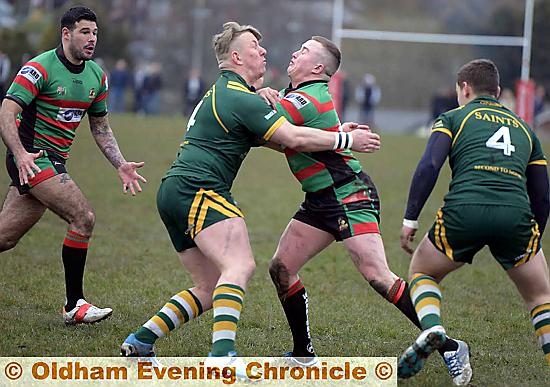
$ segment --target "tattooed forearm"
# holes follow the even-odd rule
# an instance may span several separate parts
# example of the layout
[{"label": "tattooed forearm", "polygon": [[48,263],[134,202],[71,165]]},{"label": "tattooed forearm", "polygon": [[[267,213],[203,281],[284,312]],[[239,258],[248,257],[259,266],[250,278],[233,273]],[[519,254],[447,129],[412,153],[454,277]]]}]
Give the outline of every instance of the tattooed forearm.
[{"label": "tattooed forearm", "polygon": [[108,122],[107,116],[99,117],[94,117],[90,116],[89,119],[91,132],[98,146],[106,157],[116,169],[126,162],[120,151],[116,140]]}]

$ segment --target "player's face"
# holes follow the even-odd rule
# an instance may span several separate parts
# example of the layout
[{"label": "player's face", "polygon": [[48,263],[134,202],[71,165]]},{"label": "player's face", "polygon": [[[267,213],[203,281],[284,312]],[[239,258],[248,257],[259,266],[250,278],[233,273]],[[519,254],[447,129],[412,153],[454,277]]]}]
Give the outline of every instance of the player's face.
[{"label": "player's face", "polygon": [[256,37],[250,32],[246,32],[238,37],[239,41],[238,43],[240,58],[253,80],[257,80],[263,76],[266,70],[266,49],[261,46],[260,45]]},{"label": "player's face", "polygon": [[293,82],[300,82],[304,77],[309,76],[316,67],[321,65],[319,61],[320,53],[323,48],[320,42],[309,40],[304,43],[298,50],[293,53],[287,69],[287,73]]},{"label": "player's face", "polygon": [[73,59],[78,64],[84,61],[92,59],[97,41],[97,37],[98,29],[96,23],[88,20],[81,20],[75,24],[75,28],[71,31],[68,31],[68,49],[70,57],[69,60]]}]

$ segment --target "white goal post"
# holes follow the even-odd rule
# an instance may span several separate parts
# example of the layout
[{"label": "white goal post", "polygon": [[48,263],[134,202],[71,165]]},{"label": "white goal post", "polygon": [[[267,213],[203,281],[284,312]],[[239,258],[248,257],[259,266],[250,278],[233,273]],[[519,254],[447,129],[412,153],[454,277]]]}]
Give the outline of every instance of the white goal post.
[{"label": "white goal post", "polygon": [[343,29],[344,7],[344,0],[333,0],[332,39],[338,47],[341,47],[341,40],[345,38],[350,39],[360,39],[401,42],[431,43],[450,44],[481,45],[522,47],[521,79],[516,86],[516,113],[531,125],[534,123],[534,104],[535,84],[530,78],[531,45],[534,10],[534,0],[525,0],[524,29],[522,36],[482,35],[421,33],[394,31],[351,29]]},{"label": "white goal post", "polygon": [[505,46],[513,46],[522,47],[522,55],[521,80],[529,80],[531,53],[531,46],[534,6],[534,0],[525,0],[524,29],[523,36],[464,35],[460,34],[444,34],[422,33],[391,31],[348,29],[343,28],[344,4],[344,0],[333,0],[332,39],[335,44],[340,48],[342,39],[360,39],[402,42],[432,43],[451,44],[480,45]]}]

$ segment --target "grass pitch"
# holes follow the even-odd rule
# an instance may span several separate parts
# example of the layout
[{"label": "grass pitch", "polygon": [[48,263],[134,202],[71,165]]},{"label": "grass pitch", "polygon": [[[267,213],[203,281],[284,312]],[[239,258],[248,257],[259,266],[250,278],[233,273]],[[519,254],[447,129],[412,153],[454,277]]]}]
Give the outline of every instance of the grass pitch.
[{"label": "grass pitch", "polygon": [[[180,266],[156,211],[155,196],[160,179],[175,157],[185,126],[183,118],[146,118],[129,115],[111,116],[111,122],[122,150],[128,160],[147,162],[141,173],[150,181],[144,186],[144,192],[135,197],[123,196],[116,173],[97,148],[85,124],[80,127],[67,170],[93,204],[97,219],[86,268],[85,293],[88,300],[101,306],[112,306],[115,312],[110,319],[93,326],[64,327],[60,313],[64,298],[63,271],[60,256],[66,224],[50,212],[24,237],[16,248],[0,256],[0,356],[116,356],[125,337],[152,316],[173,294],[190,286],[190,278]],[[475,385],[541,386],[549,384],[550,374],[534,335],[528,314],[511,282],[485,249],[470,265],[450,275],[443,283],[443,321],[450,335],[467,341],[471,346]],[[278,356],[291,348],[291,335],[267,271],[267,265],[280,235],[302,198],[298,184],[291,175],[282,155],[265,149],[253,149],[245,161],[232,192],[245,213],[258,269],[248,289],[237,339],[237,347],[241,356]],[[312,334],[319,356],[398,356],[416,337],[418,332],[399,312],[371,289],[358,273],[340,245],[336,243],[305,266],[301,275],[308,291]],[[406,277],[410,258],[399,248],[399,233],[411,176],[425,145],[425,140],[409,135],[395,136],[382,134],[382,150],[375,154],[358,156],[378,187],[382,202],[382,229],[389,265],[399,275]],[[158,342],[158,356],[204,356],[209,350],[212,315],[208,313]],[[440,356],[434,355],[418,376],[401,384],[413,386],[451,385]],[[428,229],[447,189],[449,167],[444,167],[438,183],[422,214],[420,235]],[[0,176],[3,191],[9,182],[4,171]],[[550,147],[547,142],[544,146],[548,155]]]}]

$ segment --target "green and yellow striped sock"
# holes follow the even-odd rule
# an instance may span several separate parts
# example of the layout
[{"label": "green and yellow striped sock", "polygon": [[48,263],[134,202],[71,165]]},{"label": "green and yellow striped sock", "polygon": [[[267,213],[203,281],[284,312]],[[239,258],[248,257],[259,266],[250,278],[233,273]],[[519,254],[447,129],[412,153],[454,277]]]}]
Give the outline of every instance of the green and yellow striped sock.
[{"label": "green and yellow striped sock", "polygon": [[441,292],[439,286],[433,277],[420,273],[416,273],[410,283],[410,295],[421,325],[423,330],[430,328],[437,325],[441,325],[440,309],[441,297]]},{"label": "green and yellow striped sock", "polygon": [[535,329],[536,336],[543,351],[545,358],[550,366],[550,303],[545,303],[534,308],[531,312],[531,317],[532,323]]},{"label": "green and yellow striped sock", "polygon": [[199,316],[203,312],[201,303],[190,290],[184,290],[171,298],[163,307],[160,311],[135,332],[136,338],[144,343],[153,344],[157,339],[165,336],[171,331],[175,329],[179,326]]},{"label": "green and yellow striped sock", "polygon": [[211,356],[225,356],[230,352],[235,350],[235,341],[237,326],[242,308],[244,295],[244,291],[241,287],[231,284],[221,284],[214,289],[213,298],[213,311],[214,319]]}]

